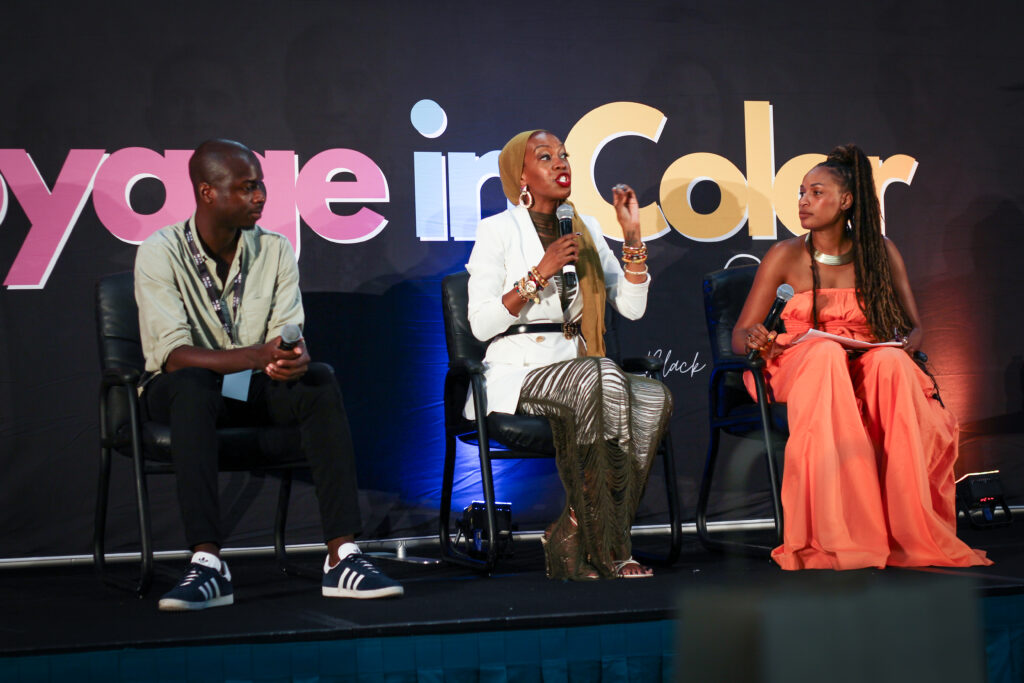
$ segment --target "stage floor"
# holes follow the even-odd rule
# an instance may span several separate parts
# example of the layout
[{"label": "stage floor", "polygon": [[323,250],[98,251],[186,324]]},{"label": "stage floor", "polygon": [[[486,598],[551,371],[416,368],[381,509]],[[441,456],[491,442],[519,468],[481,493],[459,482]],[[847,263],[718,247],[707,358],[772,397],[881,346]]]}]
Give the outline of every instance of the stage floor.
[{"label": "stage floor", "polygon": [[[316,580],[281,575],[270,558],[237,558],[231,562],[236,594],[236,605],[195,613],[162,613],[157,610],[157,598],[174,583],[172,577],[157,573],[151,593],[142,599],[98,582],[90,566],[5,569],[0,574],[1,626],[0,657],[135,648],[344,639],[656,621],[675,618],[680,591],[724,584],[799,586],[803,583],[829,581],[829,577],[857,575],[866,583],[904,581],[922,572],[972,578],[979,598],[1024,593],[1024,543],[1021,520],[1013,526],[986,530],[961,529],[961,536],[973,546],[987,550],[995,565],[971,569],[865,570],[854,572],[783,572],[765,559],[725,556],[704,551],[692,536],[686,536],[681,557],[671,568],[658,568],[653,579],[561,583],[545,579],[539,541],[516,541],[515,555],[502,561],[489,578],[459,567],[381,562],[383,569],[406,585],[404,598],[366,601],[322,598]],[[323,557],[307,553],[296,561],[316,574]],[[667,538],[655,535],[637,542],[653,550]],[[113,565],[114,571],[128,575],[129,565]],[[416,555],[431,556],[427,550],[416,549]],[[176,574],[182,566],[170,565]]]}]

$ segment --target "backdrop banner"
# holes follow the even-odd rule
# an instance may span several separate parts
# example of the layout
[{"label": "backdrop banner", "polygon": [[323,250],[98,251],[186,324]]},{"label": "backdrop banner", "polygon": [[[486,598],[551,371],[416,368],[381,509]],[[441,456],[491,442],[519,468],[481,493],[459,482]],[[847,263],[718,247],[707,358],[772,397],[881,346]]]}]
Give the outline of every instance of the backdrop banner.
[{"label": "backdrop banner", "polygon": [[[1000,469],[1010,504],[1020,504],[1024,490],[1024,322],[1011,298],[1024,290],[1020,237],[1024,216],[1024,62],[1017,33],[1024,15],[1018,4],[908,1],[806,7],[806,3],[565,1],[559,3],[256,2],[241,7],[225,3],[71,5],[57,10],[31,2],[7,2],[0,25],[0,279],[0,530],[0,559],[89,553],[99,454],[93,284],[104,274],[132,269],[137,245],[156,229],[187,217],[194,206],[185,166],[192,149],[205,138],[225,137],[245,142],[262,158],[269,197],[261,225],[287,235],[298,252],[311,356],[334,365],[346,400],[357,452],[366,539],[435,534],[443,451],[442,388],[446,364],[439,280],[466,264],[478,220],[506,208],[497,175],[497,150],[521,129],[547,128],[566,141],[573,170],[573,199],[580,212],[598,217],[613,248],[621,236],[610,204],[612,184],[625,181],[638,191],[653,280],[647,314],[640,322],[619,321],[614,342],[623,354],[662,356],[676,407],[671,423],[685,514],[692,519],[707,442],[707,388],[710,354],[702,308],[702,276],[730,264],[757,262],[776,241],[800,234],[796,189],[803,174],[835,145],[856,141],[874,161],[888,236],[902,251],[927,331],[924,345],[947,405],[962,422],[960,473]],[[511,461],[497,467],[497,497],[511,502],[519,529],[540,529],[556,516],[564,500],[552,461]],[[274,480],[223,474],[222,505],[236,546],[268,544]],[[137,548],[130,466],[116,459],[107,546],[110,552]],[[184,548],[172,477],[152,481],[156,549]],[[289,542],[322,541],[312,486],[301,484],[292,507]],[[714,508],[731,516],[765,515],[767,496],[729,483]],[[666,507],[657,465],[637,522],[662,523]],[[456,508],[481,496],[469,449],[457,475]],[[763,476],[751,457],[749,480]]]}]

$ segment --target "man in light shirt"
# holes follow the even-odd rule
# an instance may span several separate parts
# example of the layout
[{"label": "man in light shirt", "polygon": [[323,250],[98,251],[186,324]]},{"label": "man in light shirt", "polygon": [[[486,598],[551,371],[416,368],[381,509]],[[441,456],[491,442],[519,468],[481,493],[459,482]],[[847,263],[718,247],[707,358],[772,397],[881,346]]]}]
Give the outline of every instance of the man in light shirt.
[{"label": "man in light shirt", "polygon": [[328,597],[374,598],[401,595],[404,589],[363,557],[353,541],[361,526],[352,443],[341,394],[329,366],[312,364],[303,339],[287,350],[280,348],[283,327],[304,322],[297,264],[290,244],[284,236],[257,227],[266,198],[261,165],[252,151],[238,142],[212,139],[199,145],[188,164],[197,205],[193,217],[155,232],[139,247],[135,265],[135,285],[146,370],[142,383],[142,405],[149,418],[171,426],[172,452],[187,543],[194,554],[180,583],[160,599],[160,610],[194,610],[231,604],[234,598],[230,571],[220,555],[223,538],[218,500],[216,427],[251,423],[294,424],[301,430],[303,451],[310,463],[328,549],[321,592]]}]

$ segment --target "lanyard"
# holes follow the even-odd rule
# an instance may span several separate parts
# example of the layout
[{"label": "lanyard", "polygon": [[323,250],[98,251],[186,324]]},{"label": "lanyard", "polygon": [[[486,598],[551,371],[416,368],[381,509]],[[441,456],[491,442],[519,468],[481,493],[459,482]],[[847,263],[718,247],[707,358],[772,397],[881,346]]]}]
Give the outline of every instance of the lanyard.
[{"label": "lanyard", "polygon": [[223,329],[231,340],[236,344],[240,343],[235,336],[232,319],[236,318],[243,290],[243,273],[240,266],[238,274],[234,279],[232,289],[232,312],[230,317],[225,309],[222,302],[215,289],[213,280],[205,261],[196,244],[189,222],[185,223],[184,234],[195,266],[213,307],[219,318]]}]

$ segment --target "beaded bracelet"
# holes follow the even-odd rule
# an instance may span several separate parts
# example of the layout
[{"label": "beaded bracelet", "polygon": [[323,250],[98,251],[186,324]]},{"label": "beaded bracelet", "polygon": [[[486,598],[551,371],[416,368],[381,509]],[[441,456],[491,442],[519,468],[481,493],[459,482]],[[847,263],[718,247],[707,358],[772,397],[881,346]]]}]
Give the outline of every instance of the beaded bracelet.
[{"label": "beaded bracelet", "polygon": [[634,263],[643,263],[647,258],[648,252],[646,243],[639,246],[634,246],[623,244],[623,251],[621,259],[625,264]]},{"label": "beaded bracelet", "polygon": [[549,280],[542,277],[536,267],[530,267],[530,276],[532,280],[536,283],[539,290],[546,288],[549,282]]},{"label": "beaded bracelet", "polygon": [[523,286],[524,282],[521,280],[513,283],[514,289],[519,296],[524,302],[529,301],[529,297],[525,293]]},{"label": "beaded bracelet", "polygon": [[528,301],[539,304],[540,298],[536,291],[529,291],[527,284],[527,278],[525,277],[514,283],[514,288],[523,301]]},{"label": "beaded bracelet", "polygon": [[624,271],[627,275],[630,274],[642,276],[646,276],[649,271],[649,267],[645,264],[643,270],[636,271],[627,269],[624,269]]}]

